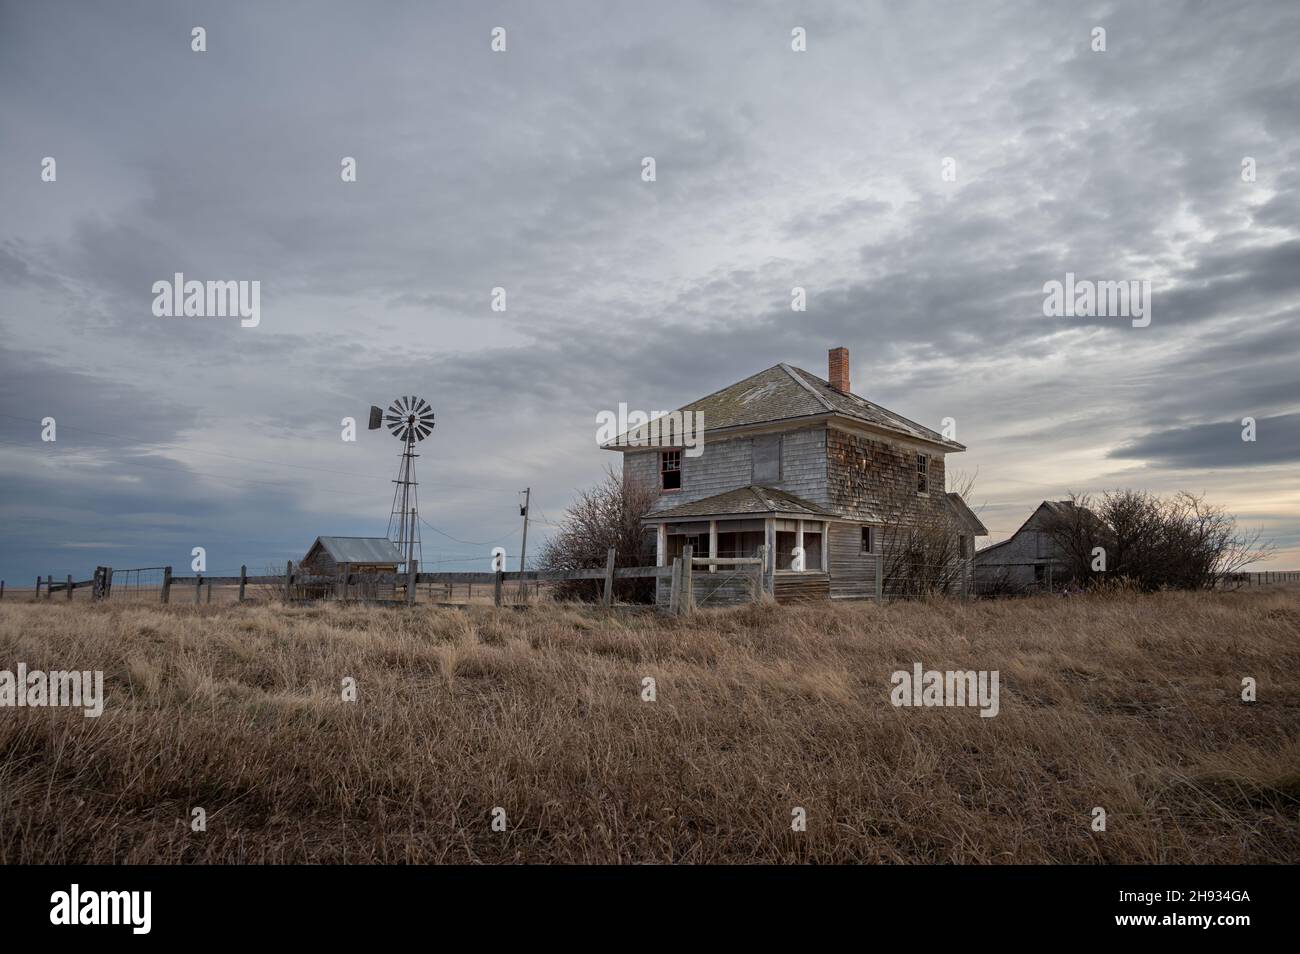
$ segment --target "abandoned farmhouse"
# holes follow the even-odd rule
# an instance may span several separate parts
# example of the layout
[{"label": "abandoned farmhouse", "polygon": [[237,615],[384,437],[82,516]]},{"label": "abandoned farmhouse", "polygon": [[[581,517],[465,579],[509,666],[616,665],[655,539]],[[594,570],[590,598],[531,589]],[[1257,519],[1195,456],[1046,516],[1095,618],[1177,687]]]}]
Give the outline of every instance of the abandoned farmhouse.
[{"label": "abandoned farmhouse", "polygon": [[[959,495],[945,492],[945,455],[964,451],[964,446],[851,392],[848,349],[830,350],[827,379],[781,363],[678,409],[703,420],[703,443],[697,456],[684,453],[682,444],[662,441],[658,428],[636,427],[602,446],[624,455],[623,484],[653,489],[655,498],[642,523],[653,536],[657,566],[669,566],[688,544],[697,558],[767,557],[767,586],[778,601],[805,599],[877,599],[902,583],[898,550],[914,574],[936,574],[968,590],[973,577],[974,538],[988,532]],[[696,570],[716,576],[723,568],[696,565]]]}]

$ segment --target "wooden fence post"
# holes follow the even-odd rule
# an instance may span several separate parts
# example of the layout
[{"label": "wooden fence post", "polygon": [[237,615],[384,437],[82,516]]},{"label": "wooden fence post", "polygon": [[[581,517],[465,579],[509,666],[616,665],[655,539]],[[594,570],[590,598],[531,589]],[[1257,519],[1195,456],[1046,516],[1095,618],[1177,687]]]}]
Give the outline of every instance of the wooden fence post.
[{"label": "wooden fence post", "polygon": [[208,578],[206,588],[206,603],[211,605],[212,597],[212,580]]},{"label": "wooden fence post", "polygon": [[670,588],[669,609],[669,615],[678,615],[680,608],[681,584],[681,557],[673,558]]},{"label": "wooden fence post", "polygon": [[47,576],[46,591],[46,599],[49,600],[52,596],[52,590],[53,576],[51,574]]},{"label": "wooden fence post", "polygon": [[494,584],[494,605],[499,608],[502,605],[503,571],[498,570],[495,575]]},{"label": "wooden fence post", "polygon": [[71,601],[73,593],[73,588],[72,584],[73,582],[72,575],[68,574],[66,578],[67,588],[67,599]]},{"label": "wooden fence post", "polygon": [[292,571],[293,565],[292,561],[287,561],[286,568],[284,591],[284,598],[287,603],[291,598],[291,593]]},{"label": "wooden fence post", "polygon": [[340,585],[340,589],[338,595],[341,600],[346,600],[348,596],[348,579],[350,572],[350,562],[345,562],[342,567],[342,577]]},{"label": "wooden fence post", "polygon": [[35,594],[33,598],[35,600],[39,600],[40,596],[41,584],[42,579],[39,575],[36,579],[36,585]]},{"label": "wooden fence post", "polygon": [[606,608],[612,608],[614,571],[616,556],[616,551],[614,547],[609,547],[607,554],[607,560],[605,569],[604,584],[602,598],[602,605]]},{"label": "wooden fence post", "polygon": [[5,582],[4,580],[0,580],[0,600],[3,600]]},{"label": "wooden fence post", "polygon": [[172,566],[165,566],[163,572],[163,577],[160,597],[161,603],[165,605],[169,603],[170,597],[170,591],[172,583]]},{"label": "wooden fence post", "polygon": [[414,563],[408,570],[407,592],[406,594],[408,606],[413,606],[415,602],[418,577],[417,569]]},{"label": "wooden fence post", "polygon": [[245,599],[245,592],[247,577],[247,569],[246,565],[241,565],[238,600],[241,604]]},{"label": "wooden fence post", "polygon": [[201,599],[201,595],[203,578],[202,578],[201,574],[195,576],[195,588],[194,601],[195,605],[199,605]]},{"label": "wooden fence post", "polygon": [[679,612],[683,615],[690,615],[693,609],[693,546],[688,544],[683,547],[682,558],[682,583],[679,604]]}]

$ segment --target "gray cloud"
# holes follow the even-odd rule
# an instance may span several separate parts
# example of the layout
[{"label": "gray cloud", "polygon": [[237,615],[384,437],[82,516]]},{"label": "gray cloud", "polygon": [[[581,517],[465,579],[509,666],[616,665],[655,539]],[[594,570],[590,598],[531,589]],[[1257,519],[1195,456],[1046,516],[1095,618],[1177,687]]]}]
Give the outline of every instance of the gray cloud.
[{"label": "gray cloud", "polygon": [[[1023,2],[887,6],[829,3],[798,13],[779,3],[389,5],[383,17],[345,4],[0,4],[0,334],[0,452],[9,533],[0,539],[0,575],[22,576],[35,559],[57,574],[101,559],[67,543],[118,543],[123,558],[209,536],[253,566],[304,547],[316,533],[383,531],[394,450],[376,434],[344,445],[338,422],[401,392],[432,400],[440,423],[422,461],[430,522],[464,539],[483,540],[517,523],[513,492],[527,484],[552,517],[613,458],[594,447],[594,412],[617,406],[671,408],[782,360],[822,372],[828,346],[849,346],[860,392],[926,424],[954,414],[983,492],[1006,524],[1041,498],[1117,477],[1174,485],[1197,468],[1248,471],[1290,451],[1264,443],[1300,411],[1294,380],[1300,309],[1300,119],[1299,10],[1285,2],[1253,4],[1249,13],[1194,2],[1095,7]],[[1153,325],[1043,318],[1041,286],[1069,271],[1091,279],[1152,278],[1156,298]],[[181,270],[190,277],[261,280],[262,326],[152,318],[150,285]],[[1215,457],[1216,424],[1248,415],[1275,422],[1249,458]],[[51,406],[68,426],[62,467],[31,441],[31,419]],[[1283,537],[1294,538],[1300,517],[1242,495]],[[507,26],[509,53],[491,54],[487,31]],[[190,53],[189,28],[208,28],[209,53]],[[791,26],[808,28],[808,53],[789,51]],[[339,182],[341,157],[357,157],[359,182]],[[1094,24],[1108,27],[1107,53],[1087,49]],[[58,158],[58,183],[39,181],[42,156]],[[793,285],[808,288],[809,311],[789,311]],[[508,312],[488,309],[492,287],[508,289]],[[644,155],[657,158],[658,182],[639,180]],[[957,159],[957,183],[939,179],[942,157]],[[1256,158],[1258,181],[1241,182],[1241,157]]]},{"label": "gray cloud", "polygon": [[1210,468],[1245,468],[1263,465],[1300,462],[1300,413],[1257,419],[1254,441],[1243,440],[1244,427],[1240,420],[1196,425],[1149,434],[1112,452],[1112,457],[1147,460],[1165,467]]}]

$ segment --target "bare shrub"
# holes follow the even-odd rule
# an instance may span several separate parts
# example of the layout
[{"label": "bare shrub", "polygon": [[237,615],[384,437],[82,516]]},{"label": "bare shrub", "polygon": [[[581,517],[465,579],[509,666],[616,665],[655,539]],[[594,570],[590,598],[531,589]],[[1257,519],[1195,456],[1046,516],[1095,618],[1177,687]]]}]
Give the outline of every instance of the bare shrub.
[{"label": "bare shrub", "polygon": [[[1164,498],[1142,490],[1115,490],[1096,498],[1072,493],[1068,506],[1054,510],[1044,526],[1070,579],[1090,587],[1102,580],[1126,580],[1139,590],[1213,588],[1247,564],[1269,558],[1276,547],[1262,540],[1262,531],[1244,532],[1222,507],[1208,503],[1204,496],[1183,491]],[[1104,571],[1095,568],[1097,547],[1105,552]]]},{"label": "bare shrub", "polygon": [[[603,480],[592,489],[580,492],[561,520],[560,529],[546,544],[537,560],[540,569],[561,570],[604,568],[610,546],[616,550],[616,567],[650,566],[654,561],[653,551],[648,549],[646,532],[640,519],[650,508],[656,497],[654,489],[637,485],[625,487],[620,473],[609,466]],[[654,602],[654,579],[615,580],[615,597],[626,602]],[[552,594],[558,599],[594,601],[600,599],[601,581],[579,580],[557,584]]]},{"label": "bare shrub", "polygon": [[[904,597],[963,594],[967,591],[970,566],[960,547],[961,534],[967,532],[958,519],[946,506],[935,512],[934,508],[922,505],[922,499],[910,494],[904,507],[890,515],[881,527],[882,588],[889,596]],[[950,476],[953,491],[965,500],[973,490],[976,475],[956,473]]]}]

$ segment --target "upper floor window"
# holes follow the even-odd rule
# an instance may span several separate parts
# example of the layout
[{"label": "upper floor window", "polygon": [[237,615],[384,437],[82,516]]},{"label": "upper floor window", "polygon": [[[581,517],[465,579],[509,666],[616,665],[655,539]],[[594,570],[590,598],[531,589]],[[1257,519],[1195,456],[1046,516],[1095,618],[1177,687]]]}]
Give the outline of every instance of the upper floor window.
[{"label": "upper floor window", "polygon": [[753,484],[762,485],[779,483],[782,477],[781,468],[782,435],[759,435],[752,440],[752,463],[751,480]]},{"label": "upper floor window", "polygon": [[681,450],[666,450],[661,452],[661,490],[681,490]]},{"label": "upper floor window", "polygon": [[917,483],[917,493],[928,493],[928,484],[929,456],[924,454],[917,454],[916,459]]},{"label": "upper floor window", "polygon": [[861,553],[866,554],[871,554],[874,550],[874,528],[865,526],[861,528]]}]

